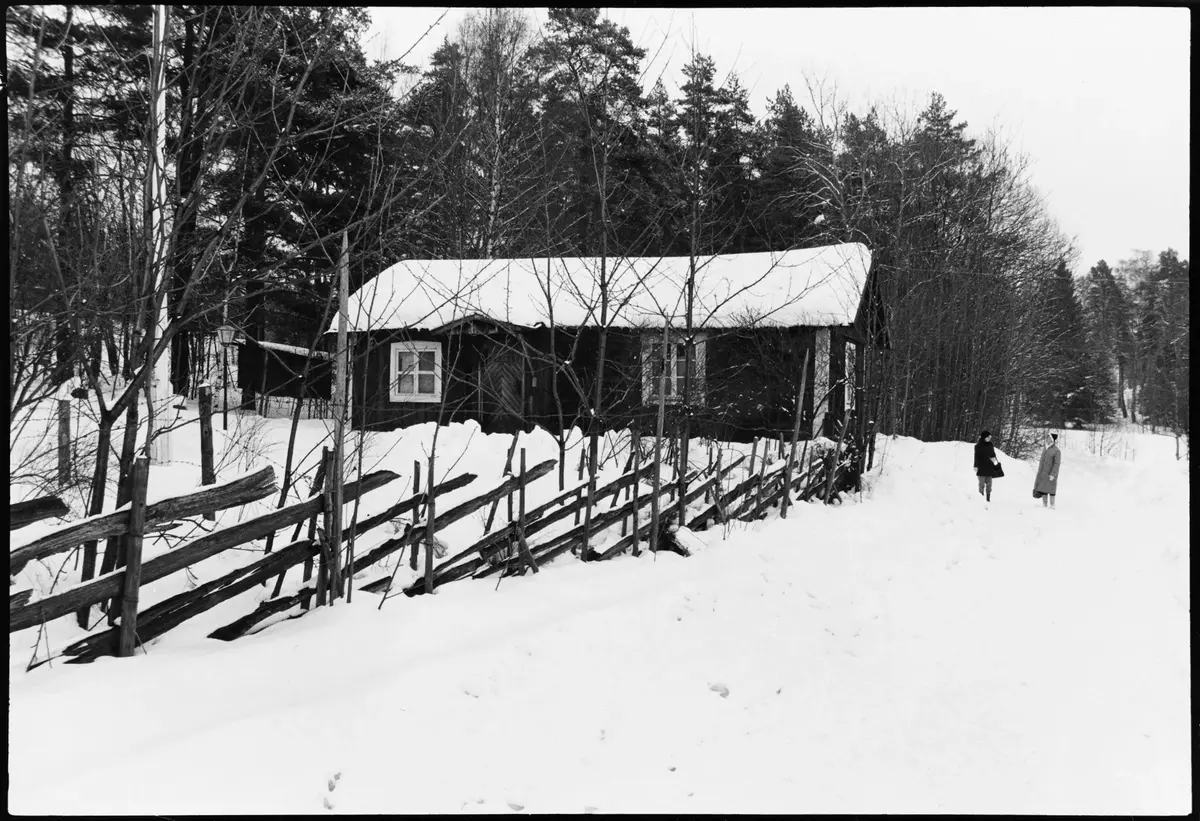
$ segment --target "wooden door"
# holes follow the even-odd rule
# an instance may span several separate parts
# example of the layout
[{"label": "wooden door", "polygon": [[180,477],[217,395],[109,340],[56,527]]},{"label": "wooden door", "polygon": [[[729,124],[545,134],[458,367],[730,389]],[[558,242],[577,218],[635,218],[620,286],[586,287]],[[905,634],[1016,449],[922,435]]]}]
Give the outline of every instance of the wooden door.
[{"label": "wooden door", "polygon": [[525,360],[517,351],[499,349],[488,353],[481,360],[479,375],[480,418],[485,427],[494,430],[512,430],[519,426],[523,417],[526,398],[525,385]]}]

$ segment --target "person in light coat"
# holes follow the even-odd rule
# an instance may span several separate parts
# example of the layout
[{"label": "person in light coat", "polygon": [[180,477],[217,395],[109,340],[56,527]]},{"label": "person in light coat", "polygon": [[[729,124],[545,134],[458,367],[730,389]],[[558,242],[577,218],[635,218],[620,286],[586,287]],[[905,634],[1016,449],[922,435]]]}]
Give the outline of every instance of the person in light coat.
[{"label": "person in light coat", "polygon": [[1050,433],[1048,445],[1042,453],[1033,491],[1035,497],[1041,498],[1044,506],[1054,507],[1057,484],[1061,462],[1061,453],[1057,445],[1058,434]]}]

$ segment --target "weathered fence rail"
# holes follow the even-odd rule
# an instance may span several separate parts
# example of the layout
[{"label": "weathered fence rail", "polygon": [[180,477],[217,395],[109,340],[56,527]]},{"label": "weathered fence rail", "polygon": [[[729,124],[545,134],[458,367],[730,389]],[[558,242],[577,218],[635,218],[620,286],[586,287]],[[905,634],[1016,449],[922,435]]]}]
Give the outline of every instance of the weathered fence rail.
[{"label": "weathered fence rail", "polygon": [[[147,506],[145,513],[147,528],[153,529],[154,524],[203,514],[206,510],[219,510],[246,504],[268,496],[276,490],[274,468],[267,467],[252,474],[184,496],[168,498]],[[15,575],[30,561],[44,558],[76,547],[82,543],[125,534],[130,525],[130,510],[128,506],[116,511],[83,519],[11,550],[10,555],[10,575]]]},{"label": "weathered fence rail", "polygon": [[60,518],[69,514],[69,508],[58,496],[48,496],[10,505],[10,531],[24,527],[35,522],[50,518]]}]

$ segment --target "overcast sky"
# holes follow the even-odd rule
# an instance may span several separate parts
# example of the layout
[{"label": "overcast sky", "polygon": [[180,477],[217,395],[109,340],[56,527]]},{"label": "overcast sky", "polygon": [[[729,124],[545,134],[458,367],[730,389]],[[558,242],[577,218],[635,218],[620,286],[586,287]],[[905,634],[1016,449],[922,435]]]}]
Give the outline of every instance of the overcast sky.
[{"label": "overcast sky", "polygon": [[[762,117],[767,99],[788,83],[799,102],[805,103],[805,77],[824,78],[857,113],[865,113],[868,104],[898,102],[918,111],[936,90],[976,135],[994,127],[1031,160],[1032,178],[1064,232],[1075,239],[1080,254],[1075,273],[1082,274],[1100,258],[1114,264],[1142,248],[1156,253],[1170,246],[1189,259],[1190,101],[1190,10],[1147,8],[1015,8],[1003,9],[901,8],[817,9],[607,9],[607,17],[629,28],[633,40],[648,51],[647,88],[659,74],[673,90],[692,47],[714,59],[721,79],[732,69],[750,91],[755,115]],[[367,43],[367,56],[395,58],[412,48],[405,61],[422,66],[444,37],[453,35],[464,8],[370,8],[373,24]],[[448,12],[423,41],[417,42],[443,12]],[[539,23],[545,19],[544,8],[532,12]]]}]

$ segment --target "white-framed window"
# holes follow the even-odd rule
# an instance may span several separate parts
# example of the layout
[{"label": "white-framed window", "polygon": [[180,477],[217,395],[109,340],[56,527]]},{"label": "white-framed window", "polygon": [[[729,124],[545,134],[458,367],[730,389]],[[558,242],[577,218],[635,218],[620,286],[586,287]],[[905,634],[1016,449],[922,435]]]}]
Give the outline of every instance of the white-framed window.
[{"label": "white-framed window", "polygon": [[394,402],[440,402],[442,397],[442,352],[440,342],[432,341],[392,342],[390,361],[390,399]]},{"label": "white-framed window", "polygon": [[[682,400],[685,389],[686,371],[686,335],[682,332],[671,332],[668,336],[668,342],[664,350],[662,331],[644,332],[641,338],[643,385],[643,404],[657,404],[660,391],[664,393],[666,403],[678,403]],[[691,399],[693,404],[703,404],[705,399],[705,361],[706,341],[704,332],[694,333],[695,341],[691,365]]]}]

